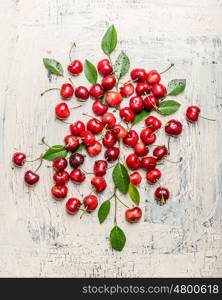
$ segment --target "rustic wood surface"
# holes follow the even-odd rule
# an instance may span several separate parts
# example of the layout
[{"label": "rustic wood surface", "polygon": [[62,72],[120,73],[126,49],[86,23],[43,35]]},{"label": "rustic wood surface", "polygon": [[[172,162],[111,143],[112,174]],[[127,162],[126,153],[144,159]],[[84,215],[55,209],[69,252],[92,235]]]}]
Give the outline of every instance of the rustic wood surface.
[{"label": "rustic wood surface", "polygon": [[[1,109],[0,114],[0,164],[1,168],[0,185],[0,277],[7,277],[137,277],[184,276],[191,277],[222,276],[221,225],[222,203],[222,75],[221,71],[222,61],[221,41],[222,35],[222,0],[81,0],[35,0],[0,0],[0,37],[1,41],[0,54],[1,59],[0,86]],[[167,162],[160,167],[164,175],[160,182],[171,190],[171,198],[166,206],[160,208],[153,199],[154,187],[147,186],[144,179],[141,188],[142,207],[144,211],[144,218],[139,224],[127,225],[123,217],[124,209],[119,206],[119,223],[127,235],[127,245],[121,253],[112,251],[109,245],[108,236],[113,224],[113,211],[103,225],[98,225],[97,214],[85,215],[80,221],[79,216],[68,216],[64,209],[65,202],[57,202],[51,198],[50,193],[52,169],[44,167],[40,170],[41,181],[34,189],[27,188],[23,182],[24,169],[36,167],[27,165],[22,169],[13,170],[10,161],[12,153],[17,150],[24,151],[34,158],[46,149],[39,143],[44,135],[50,144],[62,143],[63,137],[68,131],[67,126],[54,119],[54,107],[59,100],[57,91],[40,98],[40,92],[49,87],[59,86],[63,82],[62,78],[49,77],[42,63],[42,57],[54,57],[66,66],[68,62],[68,51],[73,41],[78,44],[73,56],[82,60],[86,58],[95,63],[104,56],[100,48],[101,37],[110,24],[115,24],[119,38],[118,47],[114,54],[113,59],[117,56],[120,50],[124,50],[130,58],[132,67],[139,66],[149,69],[156,68],[163,70],[173,61],[176,67],[164,75],[162,80],[166,83],[172,78],[187,78],[187,89],[178,99],[183,105],[174,118],[184,121],[184,131],[181,137],[173,140],[171,150],[171,159],[176,160],[182,156],[184,161],[178,166]],[[199,104],[202,108],[202,114],[217,119],[215,123],[201,119],[196,125],[187,124],[183,115],[187,104]],[[85,183],[80,188],[70,184],[70,195],[81,197],[90,191],[90,183]],[[111,194],[112,184],[100,197],[101,202]],[[70,120],[82,119],[78,112],[74,110]],[[90,99],[80,112],[89,111],[92,103]],[[87,84],[83,76],[73,80],[77,86],[81,81]],[[85,169],[90,170],[93,160],[86,160]],[[159,143],[166,142],[164,135],[159,134]],[[127,153],[126,148],[122,148],[122,154]],[[72,99],[72,104],[76,105],[76,100]],[[111,170],[106,180],[110,180]]]}]

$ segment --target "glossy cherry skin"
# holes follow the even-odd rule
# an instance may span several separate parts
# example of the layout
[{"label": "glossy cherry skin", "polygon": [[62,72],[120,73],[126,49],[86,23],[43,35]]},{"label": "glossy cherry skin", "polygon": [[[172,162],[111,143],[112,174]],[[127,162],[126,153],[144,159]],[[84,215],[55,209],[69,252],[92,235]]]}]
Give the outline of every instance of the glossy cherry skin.
[{"label": "glossy cherry skin", "polygon": [[78,153],[75,153],[71,155],[69,159],[69,163],[71,167],[75,169],[76,168],[77,168],[83,164],[84,162],[84,156],[82,154]]},{"label": "glossy cherry skin", "polygon": [[125,107],[121,109],[120,109],[119,113],[121,118],[126,122],[132,122],[135,118],[135,114],[133,110],[129,107]]},{"label": "glossy cherry skin", "polygon": [[127,133],[126,137],[123,138],[123,143],[129,147],[134,147],[137,143],[139,139],[139,137],[136,131],[135,130],[131,130]]},{"label": "glossy cherry skin", "polygon": [[108,59],[104,59],[100,61],[99,60],[97,67],[98,72],[103,76],[104,76],[108,75],[112,73],[113,69],[109,60]]},{"label": "glossy cherry skin", "polygon": [[165,131],[168,135],[177,136],[181,134],[182,132],[183,127],[182,123],[176,120],[172,119],[173,120],[168,121],[165,127]]},{"label": "glossy cherry skin", "polygon": [[145,157],[141,159],[141,167],[146,170],[149,171],[150,171],[156,168],[157,162],[157,160],[153,157]]},{"label": "glossy cherry skin", "polygon": [[93,118],[94,119],[90,119],[87,123],[87,130],[88,130],[95,134],[101,133],[104,127],[103,123],[97,119]]},{"label": "glossy cherry skin", "polygon": [[67,135],[64,139],[64,141],[66,145],[66,149],[69,151],[74,151],[78,148],[79,144],[79,140],[77,136],[71,135]]},{"label": "glossy cherry skin", "polygon": [[98,84],[93,84],[90,89],[89,92],[90,97],[94,99],[98,99],[102,97],[103,97],[104,93],[104,90],[101,85],[97,83]]},{"label": "glossy cherry skin", "polygon": [[66,185],[63,185],[61,186],[56,185],[51,188],[51,192],[54,197],[54,198],[58,199],[62,199],[66,198],[68,191],[68,189]]},{"label": "glossy cherry skin", "polygon": [[81,204],[81,201],[79,199],[75,198],[70,198],[66,203],[66,211],[70,214],[74,214],[78,212],[80,208]]},{"label": "glossy cherry skin", "polygon": [[153,131],[155,131],[159,129],[160,127],[161,129],[162,123],[159,119],[154,116],[149,116],[149,117],[145,119],[145,123],[147,127],[148,127]]},{"label": "glossy cherry skin", "polygon": [[66,83],[62,85],[60,90],[60,94],[63,99],[69,99],[73,96],[74,92],[74,89],[72,85],[68,83]]},{"label": "glossy cherry skin", "polygon": [[153,155],[155,158],[155,159],[159,161],[160,160],[169,154],[168,149],[163,145],[164,146],[159,146],[154,149],[153,151]]},{"label": "glossy cherry skin", "polygon": [[108,106],[104,104],[100,101],[99,100],[95,100],[92,106],[92,109],[94,113],[95,114],[99,116],[104,114],[108,110]]},{"label": "glossy cherry skin", "polygon": [[20,152],[17,152],[13,154],[12,161],[13,162],[15,166],[20,167],[22,167],[23,166],[25,162],[26,156],[25,154]]},{"label": "glossy cherry skin", "polygon": [[117,140],[115,134],[111,131],[107,131],[105,134],[105,135],[102,141],[104,146],[108,148],[111,147],[113,147],[115,144]]},{"label": "glossy cherry skin", "polygon": [[136,171],[130,174],[130,183],[134,185],[139,185],[141,183],[142,179],[142,178],[139,172]]},{"label": "glossy cherry skin", "polygon": [[130,74],[132,80],[137,82],[141,82],[146,80],[147,76],[147,74],[145,70],[140,68],[136,68],[138,69],[133,69]]},{"label": "glossy cherry skin", "polygon": [[115,118],[114,114],[107,112],[108,113],[104,113],[102,117],[102,123],[107,127],[105,128],[111,129],[115,127],[116,121],[116,116]]},{"label": "glossy cherry skin", "polygon": [[142,142],[138,142],[134,147],[134,152],[139,156],[144,156],[148,154],[149,152],[149,150],[147,146]]},{"label": "glossy cherry skin", "polygon": [[133,153],[131,154],[129,154],[126,159],[126,163],[128,168],[132,170],[136,170],[136,169],[140,168],[141,164],[140,165],[140,160],[137,154]]},{"label": "glossy cherry skin", "polygon": [[142,210],[138,207],[134,207],[134,208],[126,210],[125,215],[126,220],[131,223],[134,223],[139,221],[142,216]]},{"label": "glossy cherry skin", "polygon": [[170,193],[168,189],[163,187],[158,187],[155,192],[154,194],[156,199],[156,200],[160,200],[160,201],[164,199],[164,200],[168,200],[170,195]]},{"label": "glossy cherry skin", "polygon": [[136,112],[140,112],[143,108],[143,101],[142,97],[138,96],[135,96],[131,98],[129,104],[131,109]]},{"label": "glossy cherry skin", "polygon": [[83,65],[81,61],[79,60],[75,60],[67,67],[69,68],[67,68],[70,74],[76,76],[80,74],[83,70]]},{"label": "glossy cherry skin", "polygon": [[91,183],[95,188],[97,193],[101,193],[102,192],[106,189],[107,185],[106,180],[101,176],[94,176],[96,177],[92,178]]},{"label": "glossy cherry skin", "polygon": [[112,162],[118,159],[120,152],[119,148],[115,147],[111,147],[107,149],[104,154],[105,158],[108,162]]},{"label": "glossy cherry skin", "polygon": [[54,159],[53,164],[53,168],[57,171],[62,171],[66,169],[68,165],[68,163],[66,159],[67,158],[60,157],[58,157]]},{"label": "glossy cherry skin", "polygon": [[85,125],[82,121],[78,121],[73,124],[71,124],[69,128],[70,128],[70,131],[72,135],[76,136],[80,136],[81,134],[85,129]]},{"label": "glossy cherry skin", "polygon": [[152,88],[152,92],[154,96],[161,98],[166,96],[167,92],[166,88],[163,84],[159,83],[157,83],[153,85]]},{"label": "glossy cherry skin", "polygon": [[122,96],[126,98],[132,96],[134,93],[134,85],[131,83],[127,83],[125,84],[120,88],[120,92]]},{"label": "glossy cherry skin", "polygon": [[152,111],[152,110],[157,108],[159,106],[159,102],[158,98],[157,98],[153,96],[147,96],[147,97],[143,99],[143,101],[144,109],[148,111]]},{"label": "glossy cherry skin", "polygon": [[70,115],[70,111],[67,104],[63,102],[58,104],[57,104],[55,108],[55,114],[57,118],[62,119],[67,119]]},{"label": "glossy cherry skin", "polygon": [[140,96],[146,93],[150,93],[151,89],[151,87],[146,81],[144,82],[139,82],[136,87],[136,93],[139,97]]},{"label": "glossy cherry skin", "polygon": [[89,92],[87,88],[83,86],[80,86],[76,88],[75,93],[76,98],[77,98],[82,101],[86,101],[89,97]]},{"label": "glossy cherry skin", "polygon": [[94,167],[93,170],[96,176],[104,176],[106,173],[108,166],[108,165],[107,161],[103,160],[98,160],[94,163]]},{"label": "glossy cherry skin", "polygon": [[86,177],[84,173],[79,169],[74,169],[70,174],[70,178],[72,181],[73,182],[77,184],[78,184],[82,183],[85,179]]},{"label": "glossy cherry skin", "polygon": [[95,142],[95,136],[92,132],[88,130],[84,130],[80,135],[81,138],[84,145],[89,146]]},{"label": "glossy cherry skin", "polygon": [[122,139],[127,136],[127,131],[122,125],[118,124],[112,129],[114,130],[112,130],[115,135],[117,139]]},{"label": "glossy cherry skin", "polygon": [[197,106],[189,106],[186,111],[186,117],[188,121],[192,122],[196,122],[198,120],[200,112],[201,111],[199,107]]},{"label": "glossy cherry skin", "polygon": [[68,183],[69,179],[69,173],[65,171],[59,171],[61,172],[57,172],[53,175],[53,179],[56,185],[64,185]]},{"label": "glossy cherry skin", "polygon": [[39,175],[29,170],[25,173],[24,177],[24,181],[29,185],[33,185],[36,184],[39,180],[40,179]]},{"label": "glossy cherry skin", "polygon": [[160,179],[161,175],[161,174],[160,170],[159,170],[155,168],[155,169],[152,170],[148,172],[147,171],[146,178],[149,184],[154,184]]},{"label": "glossy cherry skin", "polygon": [[94,141],[89,147],[88,145],[86,149],[88,153],[91,156],[95,156],[99,154],[102,150],[102,146],[100,142],[96,141]]},{"label": "glossy cherry skin", "polygon": [[108,76],[105,76],[102,80],[101,84],[104,89],[106,90],[110,90],[114,87],[116,83],[116,79],[115,76],[111,75],[106,75]]},{"label": "glossy cherry skin", "polygon": [[123,99],[123,98],[120,92],[113,91],[106,93],[106,102],[109,106],[114,107],[118,107],[121,103]]},{"label": "glossy cherry skin", "polygon": [[145,143],[143,144],[149,145],[154,143],[156,139],[156,136],[150,128],[146,128],[142,130],[140,134],[140,136],[141,140]]},{"label": "glossy cherry skin", "polygon": [[98,200],[96,196],[94,195],[89,195],[87,196],[83,199],[83,203],[86,208],[87,211],[89,212],[93,211],[97,208],[98,204]]},{"label": "glossy cherry skin", "polygon": [[147,75],[147,82],[150,84],[156,84],[160,82],[161,78],[160,74],[155,70],[151,70]]}]

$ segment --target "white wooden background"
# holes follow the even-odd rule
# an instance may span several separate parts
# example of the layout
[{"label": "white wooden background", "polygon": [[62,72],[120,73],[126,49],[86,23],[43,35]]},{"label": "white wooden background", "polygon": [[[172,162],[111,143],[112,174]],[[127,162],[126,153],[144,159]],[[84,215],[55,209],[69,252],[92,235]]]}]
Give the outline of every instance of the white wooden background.
[{"label": "white wooden background", "polygon": [[[63,0],[0,0],[0,58],[0,97],[1,101],[0,118],[0,223],[0,277],[33,277],[137,277],[182,276],[195,277],[222,276],[221,225],[222,203],[222,157],[221,153],[222,141],[222,78],[221,74],[222,0]],[[104,56],[100,48],[100,40],[107,27],[112,23],[116,26],[119,38],[119,46],[113,55],[114,59],[123,48],[131,60],[132,67],[139,66],[149,69],[156,68],[163,71],[172,61],[177,66],[162,77],[165,83],[174,78],[187,78],[187,88],[185,93],[177,98],[184,105],[174,117],[184,122],[184,134],[172,143],[172,159],[176,159],[183,155],[184,161],[178,166],[167,163],[160,167],[164,175],[160,182],[171,190],[171,198],[166,206],[160,208],[153,199],[154,188],[146,185],[144,180],[141,189],[142,206],[144,211],[144,218],[139,224],[131,225],[126,223],[123,216],[124,208],[119,210],[119,224],[124,230],[127,236],[127,243],[123,253],[112,251],[109,245],[108,236],[113,223],[112,213],[103,225],[99,225],[96,213],[84,216],[81,221],[78,216],[68,216],[64,209],[65,201],[57,202],[51,198],[50,193],[52,171],[44,167],[40,170],[41,180],[36,188],[28,189],[23,182],[23,174],[28,165],[22,169],[12,170],[10,161],[12,153],[17,150],[24,151],[34,158],[46,148],[39,143],[44,135],[50,144],[62,143],[63,137],[67,132],[67,126],[54,119],[54,106],[59,102],[59,95],[55,92],[40,98],[40,92],[46,88],[60,85],[64,79],[49,78],[42,64],[42,57],[53,57],[62,62],[65,67],[68,63],[68,50],[74,40],[78,46],[72,55],[82,60],[86,58],[95,63]],[[216,117],[216,122],[199,121],[196,125],[187,124],[184,118],[185,107],[189,104],[199,104],[202,108],[202,114],[211,117]],[[70,183],[70,195],[81,197],[89,191],[89,183],[77,188]],[[106,199],[111,193],[111,185],[101,197],[101,201]],[[74,111],[70,120],[77,120],[80,116]],[[92,103],[90,99],[82,111],[87,111]],[[83,76],[74,83],[86,82]],[[159,141],[164,142],[164,135],[159,134]],[[85,165],[86,170],[90,168],[89,160]]]}]

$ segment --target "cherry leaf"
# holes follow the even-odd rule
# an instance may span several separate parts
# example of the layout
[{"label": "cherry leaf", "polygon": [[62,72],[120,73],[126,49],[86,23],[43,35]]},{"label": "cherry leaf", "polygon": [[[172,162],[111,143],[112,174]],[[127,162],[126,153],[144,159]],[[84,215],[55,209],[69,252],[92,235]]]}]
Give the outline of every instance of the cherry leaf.
[{"label": "cherry leaf", "polygon": [[149,116],[150,112],[146,111],[147,110],[142,110],[142,111],[136,114],[136,116],[132,122],[133,125],[136,124],[144,119],[148,116]]},{"label": "cherry leaf", "polygon": [[177,95],[183,92],[186,86],[186,79],[173,79],[175,80],[171,80],[168,84],[167,89],[167,95]]},{"label": "cherry leaf", "polygon": [[98,74],[97,73],[97,69],[95,67],[90,61],[86,60],[85,61],[84,68],[84,72],[87,79],[90,83],[95,84],[97,81]]},{"label": "cherry leaf", "polygon": [[138,190],[136,186],[130,183],[129,186],[129,194],[132,201],[137,205],[139,205],[140,201],[140,195]]},{"label": "cherry leaf", "polygon": [[103,202],[98,211],[98,216],[100,224],[102,224],[104,222],[108,215],[109,214],[111,205],[110,200],[107,200]]},{"label": "cherry leaf", "polygon": [[111,54],[116,47],[117,43],[117,33],[114,25],[111,25],[106,32],[102,39],[101,46],[101,47],[105,54],[109,55],[110,54]]},{"label": "cherry leaf", "polygon": [[158,112],[163,115],[170,115],[174,113],[178,110],[181,105],[181,104],[176,101],[172,100],[168,100],[161,102],[159,106],[158,107],[157,112]]},{"label": "cherry leaf", "polygon": [[129,71],[130,65],[130,61],[128,57],[124,52],[125,51],[121,51],[121,52],[117,58],[114,67],[114,72],[117,78],[120,78],[124,76]]},{"label": "cherry leaf", "polygon": [[61,64],[57,61],[53,59],[47,58],[43,58],[43,61],[45,68],[53,74],[60,76],[63,76],[63,68]]},{"label": "cherry leaf", "polygon": [[117,163],[113,170],[112,175],[113,181],[115,185],[119,190],[121,192],[124,194],[126,194],[128,193],[129,185],[130,181],[128,172],[126,168],[123,164],[119,163]]},{"label": "cherry leaf", "polygon": [[51,147],[50,147],[43,156],[43,159],[50,161],[53,161],[55,158],[60,157],[66,157],[68,152],[66,148],[64,147],[66,146],[60,145],[55,145]]},{"label": "cherry leaf", "polygon": [[116,226],[115,225],[111,231],[110,236],[110,241],[112,248],[118,251],[122,251],[123,247],[124,248],[126,241],[126,237],[123,231],[120,227]]}]

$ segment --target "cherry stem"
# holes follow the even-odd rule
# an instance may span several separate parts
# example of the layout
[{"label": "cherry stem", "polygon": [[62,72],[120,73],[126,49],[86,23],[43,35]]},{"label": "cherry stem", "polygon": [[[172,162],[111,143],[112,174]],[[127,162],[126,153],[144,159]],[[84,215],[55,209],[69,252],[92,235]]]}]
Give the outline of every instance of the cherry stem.
[{"label": "cherry stem", "polygon": [[181,158],[177,161],[172,161],[165,158],[166,161],[171,163],[176,164],[180,163],[183,159],[183,157],[179,157]]},{"label": "cherry stem", "polygon": [[68,125],[74,124],[69,122],[68,122],[61,119],[57,119],[59,118],[56,119],[66,124],[70,124]]},{"label": "cherry stem", "polygon": [[83,106],[84,105],[77,105],[79,106],[69,108],[70,110],[79,108]]},{"label": "cherry stem", "polygon": [[69,80],[72,86],[74,87],[74,84],[71,78],[69,78]]},{"label": "cherry stem", "polygon": [[61,90],[58,88],[50,88],[44,91],[40,94],[42,96],[46,93],[53,90]]},{"label": "cherry stem", "polygon": [[174,65],[174,63],[170,63],[172,64],[165,70],[160,73],[161,74],[162,74],[170,70]]},{"label": "cherry stem", "polygon": [[45,141],[45,137],[44,136],[41,140],[43,144],[47,146],[48,148],[52,147]]},{"label": "cherry stem", "polygon": [[170,154],[170,141],[171,137],[169,137],[168,140],[168,154]]},{"label": "cherry stem", "polygon": [[206,120],[211,121],[216,121],[216,119],[213,119],[205,117],[201,115],[198,116]]},{"label": "cherry stem", "polygon": [[130,209],[130,207],[126,204],[116,195],[116,197],[120,203],[126,207],[126,208]]},{"label": "cherry stem", "polygon": [[69,52],[69,56],[70,62],[72,62],[71,53],[74,47],[75,49],[76,45],[75,42],[74,42],[71,47]]},{"label": "cherry stem", "polygon": [[81,220],[83,216],[87,211],[88,206],[87,205],[85,209],[82,209],[82,215],[81,213],[80,218]]},{"label": "cherry stem", "polygon": [[95,118],[95,116],[90,115],[86,113],[82,113],[82,115],[95,119],[100,122],[102,122],[97,118]]},{"label": "cherry stem", "polygon": [[161,194],[161,198],[159,202],[160,202],[160,206],[162,206],[166,204],[166,200],[164,199],[163,194]]},{"label": "cherry stem", "polygon": [[43,155],[45,154],[41,154],[40,159],[39,157],[40,163],[36,170],[35,169],[35,173],[39,170],[42,165],[43,161]]},{"label": "cherry stem", "polygon": [[37,161],[41,159],[41,156],[33,160],[32,160],[28,161],[30,160],[25,160],[25,163],[31,163]]}]

